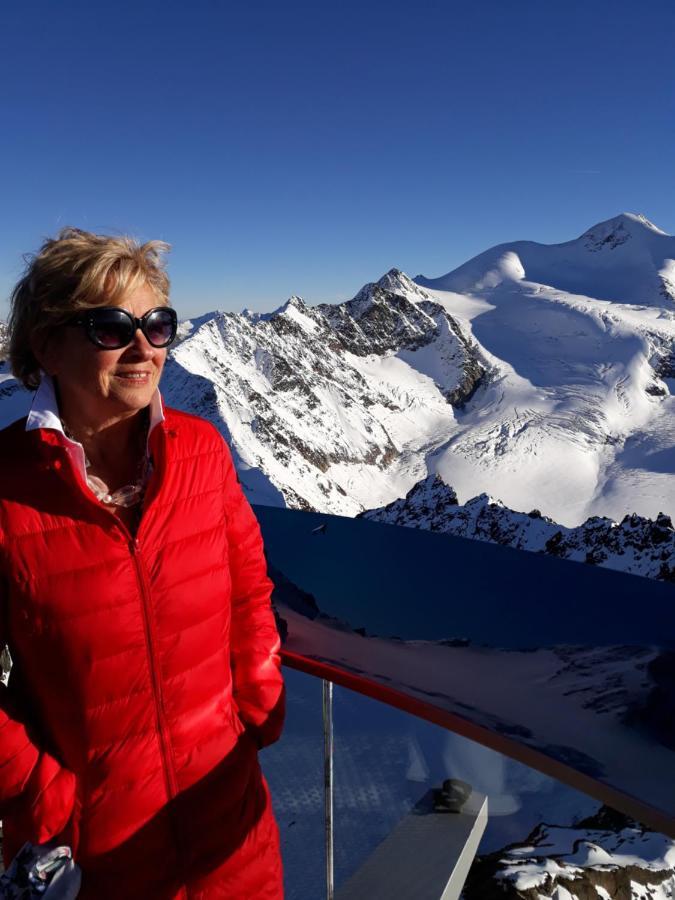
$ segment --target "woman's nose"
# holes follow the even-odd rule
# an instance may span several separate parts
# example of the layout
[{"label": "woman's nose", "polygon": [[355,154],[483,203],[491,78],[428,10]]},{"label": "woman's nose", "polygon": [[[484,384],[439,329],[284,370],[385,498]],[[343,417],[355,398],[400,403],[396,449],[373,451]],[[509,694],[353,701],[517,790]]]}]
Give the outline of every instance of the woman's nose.
[{"label": "woman's nose", "polygon": [[155,352],[156,352],[139,327],[135,332],[133,342],[127,349],[127,353],[131,354],[134,358],[147,359],[151,359]]}]

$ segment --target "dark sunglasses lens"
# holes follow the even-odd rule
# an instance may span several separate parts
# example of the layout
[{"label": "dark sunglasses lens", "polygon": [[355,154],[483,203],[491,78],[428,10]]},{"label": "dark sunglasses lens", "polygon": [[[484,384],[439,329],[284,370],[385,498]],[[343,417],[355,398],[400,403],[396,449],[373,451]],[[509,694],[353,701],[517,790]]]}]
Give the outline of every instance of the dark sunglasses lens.
[{"label": "dark sunglasses lens", "polygon": [[172,342],[175,336],[176,328],[176,317],[174,311],[167,308],[153,310],[146,319],[145,324],[144,333],[150,344],[156,347],[166,347]]},{"label": "dark sunglasses lens", "polygon": [[129,317],[122,310],[106,309],[92,311],[90,318],[90,332],[95,342],[101,347],[107,349],[115,349],[123,347],[130,343],[133,338],[133,324]]}]

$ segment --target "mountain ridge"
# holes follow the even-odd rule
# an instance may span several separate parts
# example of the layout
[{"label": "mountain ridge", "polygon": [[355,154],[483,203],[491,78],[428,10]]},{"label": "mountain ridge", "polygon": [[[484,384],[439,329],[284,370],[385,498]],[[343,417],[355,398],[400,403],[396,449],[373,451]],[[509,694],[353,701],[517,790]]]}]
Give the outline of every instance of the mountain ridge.
[{"label": "mountain ridge", "polygon": [[511,510],[498,500],[486,494],[481,494],[460,505],[454,490],[435,473],[414,486],[406,497],[392,502],[385,507],[360,513],[358,517],[377,522],[450,534],[591,564],[665,581],[675,583],[675,529],[670,518],[661,512],[654,520],[627,513],[619,524],[606,517],[594,517],[573,528],[562,526],[535,509],[527,513]]}]

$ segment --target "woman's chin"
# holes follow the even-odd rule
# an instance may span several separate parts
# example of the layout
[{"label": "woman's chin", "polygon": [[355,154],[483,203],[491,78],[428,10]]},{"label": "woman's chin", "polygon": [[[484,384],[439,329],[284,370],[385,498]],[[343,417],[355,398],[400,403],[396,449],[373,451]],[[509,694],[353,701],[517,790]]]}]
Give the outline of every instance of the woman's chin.
[{"label": "woman's chin", "polygon": [[114,401],[122,407],[129,409],[142,409],[149,405],[156,388],[155,382],[135,383],[125,382],[119,378],[110,393],[109,398]]}]

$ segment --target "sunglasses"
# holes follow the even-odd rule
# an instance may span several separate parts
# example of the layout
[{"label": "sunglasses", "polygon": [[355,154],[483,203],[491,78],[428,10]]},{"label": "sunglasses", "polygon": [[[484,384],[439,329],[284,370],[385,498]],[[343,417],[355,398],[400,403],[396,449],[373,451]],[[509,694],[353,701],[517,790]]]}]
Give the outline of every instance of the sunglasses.
[{"label": "sunglasses", "polygon": [[99,348],[108,350],[124,348],[133,342],[137,329],[140,329],[150,345],[156,348],[167,348],[175,339],[177,328],[177,315],[174,309],[164,306],[151,309],[138,319],[120,307],[98,307],[85,311],[67,322],[68,325],[84,327],[88,339]]}]

